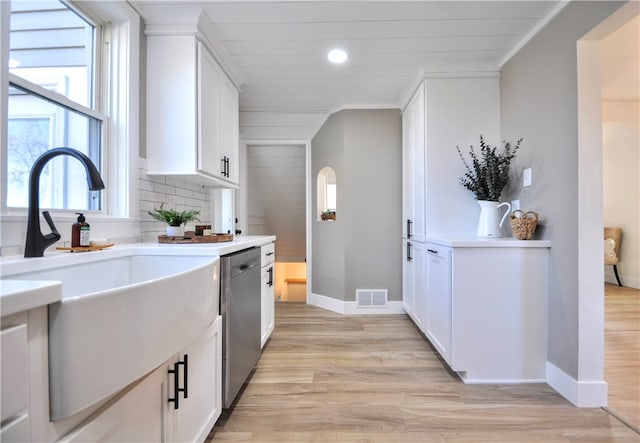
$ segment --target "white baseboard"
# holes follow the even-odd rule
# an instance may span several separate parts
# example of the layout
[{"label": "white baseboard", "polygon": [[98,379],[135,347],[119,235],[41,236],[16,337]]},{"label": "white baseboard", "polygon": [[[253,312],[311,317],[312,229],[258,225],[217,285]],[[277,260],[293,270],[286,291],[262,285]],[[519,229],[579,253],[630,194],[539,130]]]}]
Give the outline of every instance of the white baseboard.
[{"label": "white baseboard", "polygon": [[[640,279],[627,276],[620,274],[620,278],[623,286],[638,289],[640,289]],[[604,277],[605,282],[617,285],[617,281],[614,274],[612,270],[605,272]],[[618,271],[620,272],[620,268]]]},{"label": "white baseboard", "polygon": [[546,365],[546,373],[547,383],[555,390],[577,407],[584,407],[591,408],[607,406],[608,388],[608,384],[603,381],[580,381],[576,380],[553,364],[547,360]]},{"label": "white baseboard", "polygon": [[365,308],[357,307],[355,301],[344,301],[318,294],[310,293],[307,302],[308,304],[341,314],[350,315],[361,315],[382,314],[386,315],[391,314],[404,314],[405,312],[401,301],[389,301],[386,307],[369,307]]}]

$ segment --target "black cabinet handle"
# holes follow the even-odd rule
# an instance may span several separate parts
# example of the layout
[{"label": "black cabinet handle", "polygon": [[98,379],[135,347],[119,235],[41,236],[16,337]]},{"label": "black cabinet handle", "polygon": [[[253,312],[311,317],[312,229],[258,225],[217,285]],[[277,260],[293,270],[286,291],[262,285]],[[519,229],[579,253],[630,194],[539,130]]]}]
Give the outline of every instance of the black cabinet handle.
[{"label": "black cabinet handle", "polygon": [[226,176],[226,156],[221,159],[221,172],[222,176]]},{"label": "black cabinet handle", "polygon": [[427,249],[428,252],[434,254],[436,254],[437,256],[438,252],[439,251],[432,249]]},{"label": "black cabinet handle", "polygon": [[273,286],[273,267],[270,267],[267,272],[268,272],[269,276],[269,280],[268,280],[267,284],[269,287]]},{"label": "black cabinet handle", "polygon": [[412,244],[409,242],[407,242],[406,259],[409,263],[410,262],[412,261],[411,250]]},{"label": "black cabinet handle", "polygon": [[188,398],[188,354],[184,354],[183,359],[183,361],[178,361],[177,364],[179,365],[183,365],[183,388],[179,388],[177,392],[183,392],[183,398]]},{"label": "black cabinet handle", "polygon": [[[168,398],[168,402],[174,404],[174,409],[179,409],[179,393],[182,392],[184,399],[188,398],[188,356],[189,355],[185,354],[182,361],[178,361],[173,364],[173,369],[167,370],[168,374],[173,374],[173,398]],[[179,375],[179,367],[183,365],[183,386],[184,387],[180,388]]]},{"label": "black cabinet handle", "polygon": [[173,369],[169,369],[167,372],[170,374],[173,374],[174,385],[173,394],[173,398],[168,398],[168,403],[174,403],[174,410],[179,409],[179,364],[181,364],[177,362],[173,364]]},{"label": "black cabinet handle", "polygon": [[409,219],[407,219],[407,238],[412,238],[412,226],[413,222]]},{"label": "black cabinet handle", "polygon": [[265,254],[266,256],[270,256],[274,254],[274,252],[269,252]]}]

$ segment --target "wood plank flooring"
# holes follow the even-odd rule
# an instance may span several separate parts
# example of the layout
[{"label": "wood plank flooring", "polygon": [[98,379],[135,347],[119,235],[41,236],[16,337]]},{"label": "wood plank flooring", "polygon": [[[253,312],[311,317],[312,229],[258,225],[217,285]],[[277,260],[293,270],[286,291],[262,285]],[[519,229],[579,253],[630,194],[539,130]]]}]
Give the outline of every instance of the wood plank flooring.
[{"label": "wood plank flooring", "polygon": [[608,409],[635,428],[640,430],[640,290],[636,289],[609,284],[605,284],[605,379],[608,383],[609,395],[609,402]]},{"label": "wood plank flooring", "polygon": [[640,436],[603,409],[580,409],[573,406],[545,384],[515,385],[465,385],[453,374],[448,371],[425,339],[406,316],[344,316],[302,304],[283,303],[276,306],[276,328],[261,357],[253,376],[233,408],[225,412],[208,437],[208,442],[239,441],[264,442],[400,442],[404,443],[457,442],[545,442],[549,443],[562,442],[640,442]]}]

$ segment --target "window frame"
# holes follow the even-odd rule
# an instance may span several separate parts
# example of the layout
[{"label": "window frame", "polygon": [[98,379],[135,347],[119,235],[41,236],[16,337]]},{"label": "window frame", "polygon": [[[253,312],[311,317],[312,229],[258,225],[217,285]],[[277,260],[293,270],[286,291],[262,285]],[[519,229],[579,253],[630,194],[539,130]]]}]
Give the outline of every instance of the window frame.
[{"label": "window frame", "polygon": [[[96,48],[94,58],[95,82],[92,94],[93,109],[88,108],[44,88],[35,85],[8,72],[10,1],[0,1],[0,166],[0,179],[2,183],[0,195],[0,211],[4,218],[26,220],[27,208],[7,208],[7,140],[8,90],[10,81],[23,88],[24,82],[30,83],[27,90],[37,86],[39,95],[46,97],[55,94],[55,100],[71,108],[79,108],[80,112],[102,120],[101,143],[101,174],[106,186],[102,196],[102,209],[98,211],[90,210],[93,219],[107,220],[137,219],[138,207],[139,112],[141,18],[132,6],[125,2],[115,0],[102,2],[84,2],[80,5],[71,1],[64,1],[70,8],[96,25]],[[74,210],[54,209],[50,212],[63,219],[75,219]]]}]

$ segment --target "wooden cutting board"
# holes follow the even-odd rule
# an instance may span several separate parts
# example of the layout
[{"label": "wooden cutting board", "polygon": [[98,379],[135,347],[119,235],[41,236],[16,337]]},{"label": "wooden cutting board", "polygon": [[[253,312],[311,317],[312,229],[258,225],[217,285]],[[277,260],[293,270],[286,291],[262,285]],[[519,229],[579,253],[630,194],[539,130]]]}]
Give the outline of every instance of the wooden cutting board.
[{"label": "wooden cutting board", "polygon": [[233,240],[233,234],[216,234],[205,236],[196,236],[195,233],[187,232],[182,236],[172,236],[162,235],[158,236],[158,243],[177,244],[191,244],[210,243],[227,242]]}]

